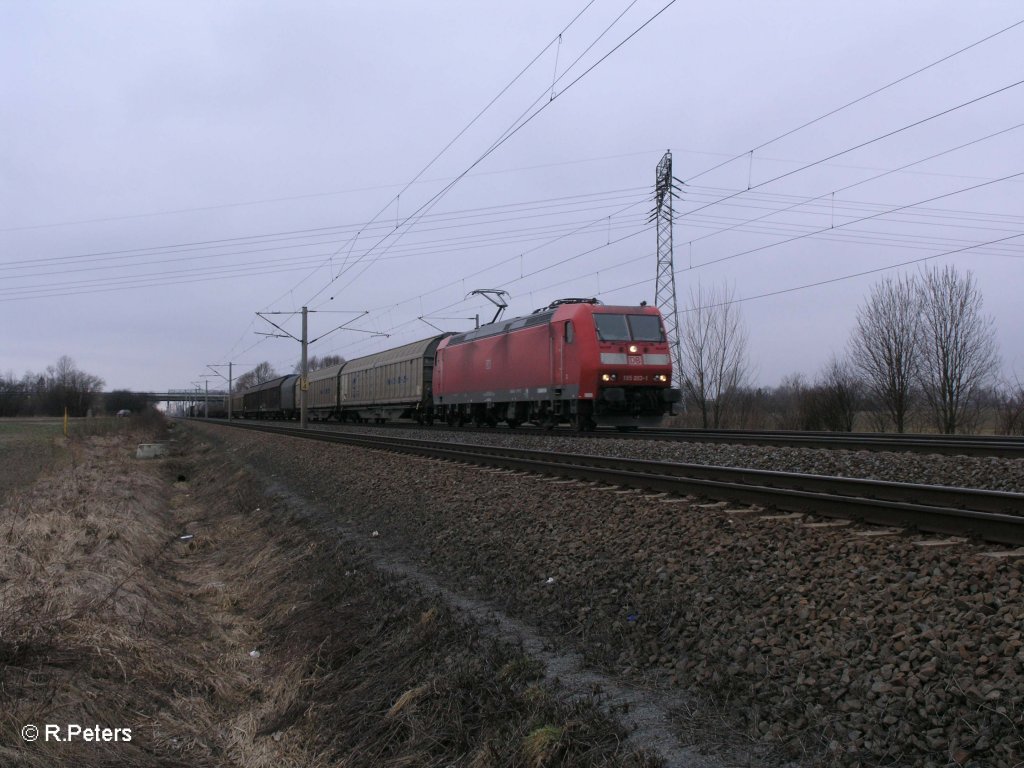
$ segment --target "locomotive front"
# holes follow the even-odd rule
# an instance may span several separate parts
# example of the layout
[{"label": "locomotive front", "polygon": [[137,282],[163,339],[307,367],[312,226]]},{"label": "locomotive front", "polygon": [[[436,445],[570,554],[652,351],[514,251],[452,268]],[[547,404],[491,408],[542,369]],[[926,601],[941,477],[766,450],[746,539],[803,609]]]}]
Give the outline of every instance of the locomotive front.
[{"label": "locomotive front", "polygon": [[496,322],[444,339],[438,347],[433,386],[436,412],[451,424],[473,423],[494,425],[503,421],[513,427],[528,421],[550,427],[567,422],[584,431],[603,425],[625,428],[656,425],[679,399],[679,391],[671,387],[672,370],[668,344],[657,308],[644,306],[606,306],[594,299],[561,299],[527,316]]},{"label": "locomotive front", "polygon": [[640,426],[656,426],[665,413],[671,413],[672,405],[681,399],[679,390],[671,387],[672,375],[671,355],[660,312],[654,307],[641,306],[623,307],[593,305],[589,307],[593,330],[593,353],[581,355],[580,376],[584,398],[589,390],[595,392],[592,409],[594,423],[623,427]]}]

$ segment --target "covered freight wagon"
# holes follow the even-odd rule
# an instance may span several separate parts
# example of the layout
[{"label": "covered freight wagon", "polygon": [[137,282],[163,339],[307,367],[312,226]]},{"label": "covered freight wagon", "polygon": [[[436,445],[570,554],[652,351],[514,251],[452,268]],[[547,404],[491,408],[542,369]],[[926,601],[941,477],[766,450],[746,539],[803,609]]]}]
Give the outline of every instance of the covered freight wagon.
[{"label": "covered freight wagon", "polygon": [[293,418],[296,409],[295,384],[299,377],[295,375],[289,375],[276,378],[257,385],[245,391],[242,398],[243,414],[245,418]]},{"label": "covered freight wagon", "polygon": [[446,333],[434,336],[396,348],[346,362],[341,368],[338,379],[340,415],[343,420],[383,422],[400,418],[407,418],[428,422],[433,419],[433,403],[432,380],[435,355],[439,343],[450,335]]},{"label": "covered freight wagon", "polygon": [[340,418],[340,413],[338,393],[338,377],[345,363],[341,363],[316,370],[309,373],[307,377],[308,385],[306,395],[307,413],[309,418],[316,420],[327,420],[333,417]]}]

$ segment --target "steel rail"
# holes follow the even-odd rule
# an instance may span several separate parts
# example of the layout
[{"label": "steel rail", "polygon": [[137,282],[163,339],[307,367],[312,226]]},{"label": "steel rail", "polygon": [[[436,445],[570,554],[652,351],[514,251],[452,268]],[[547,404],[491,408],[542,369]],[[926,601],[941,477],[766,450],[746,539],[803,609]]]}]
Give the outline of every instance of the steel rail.
[{"label": "steel rail", "polygon": [[[677,428],[640,428],[628,431],[600,428],[593,432],[580,432],[565,428],[550,430],[537,427],[519,427],[513,433],[518,435],[554,435],[596,439],[654,440],[837,450],[906,452],[943,455],[979,456],[1003,458],[1024,458],[1024,439],[1010,436],[986,436],[880,433],[844,433],[813,431],[767,430],[736,430]],[[378,426],[457,432],[512,433],[505,428],[435,425],[428,427],[412,424],[392,424]]]},{"label": "steel rail", "polygon": [[1024,439],[998,436],[966,436],[877,433],[841,433],[817,432],[672,429],[642,430],[635,434],[646,438],[731,444],[748,444],[787,447],[801,447],[852,450],[911,452],[928,454],[1024,458]]},{"label": "steel rail", "polygon": [[1024,545],[1024,494],[1005,492],[749,469],[566,454],[501,447],[386,437],[235,422],[233,426],[289,436],[406,453],[470,463],[606,483],[672,494],[694,494],[743,503],[771,506],[781,510],[807,512],[820,516],[853,519],[879,525],[912,527],[924,531],[954,535],[963,535],[1006,544]]}]

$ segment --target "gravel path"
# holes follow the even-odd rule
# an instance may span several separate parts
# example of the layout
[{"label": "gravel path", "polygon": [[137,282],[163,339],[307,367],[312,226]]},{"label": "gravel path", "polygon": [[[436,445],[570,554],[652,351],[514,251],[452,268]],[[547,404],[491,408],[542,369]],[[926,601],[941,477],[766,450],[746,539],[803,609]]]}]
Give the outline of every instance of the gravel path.
[{"label": "gravel path", "polygon": [[554,452],[637,458],[652,460],[747,468],[996,490],[1024,493],[1024,459],[949,456],[903,452],[879,452],[714,444],[650,440],[587,439],[538,433],[523,434],[497,428],[494,432],[466,432],[357,426],[315,425],[316,428],[330,428],[390,436],[549,450]]},{"label": "gravel path", "polygon": [[[528,476],[203,426],[228,440],[240,454],[294,490],[333,507],[341,520],[433,575],[450,590],[483,600],[543,633],[552,644],[575,650],[593,667],[628,680],[684,691],[698,705],[677,713],[675,722],[685,742],[729,758],[737,746],[754,750],[756,765],[861,766],[1010,766],[1024,759],[1024,599],[1024,558],[992,556],[975,545],[926,546],[914,535],[865,536],[860,527],[808,528],[804,518],[774,516],[685,500],[668,500]],[[825,463],[829,452],[618,441],[586,441],[593,450],[614,450],[612,446],[776,461],[785,453]],[[948,466],[941,483],[977,470],[951,469],[945,458],[884,454],[847,454],[882,469],[895,460],[927,472],[929,462]],[[551,437],[571,450],[579,451],[579,441]],[[952,463],[989,464],[986,460],[952,459]]]}]

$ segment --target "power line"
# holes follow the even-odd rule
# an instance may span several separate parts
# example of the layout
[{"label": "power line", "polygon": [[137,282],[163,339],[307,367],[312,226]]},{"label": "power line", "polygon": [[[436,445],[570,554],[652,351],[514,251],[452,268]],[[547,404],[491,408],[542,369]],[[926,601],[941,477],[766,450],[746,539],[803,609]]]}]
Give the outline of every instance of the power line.
[{"label": "power line", "polygon": [[[401,188],[403,183],[393,183],[319,192],[313,192],[255,200],[237,201],[126,214],[0,228],[0,233],[5,233],[138,219],[270,204],[280,202],[288,202],[376,191],[383,189]],[[655,156],[661,153],[662,149],[651,149],[633,152],[612,154],[547,163],[496,169],[467,174],[468,178],[519,173],[530,171],[633,157]],[[683,147],[672,150],[678,154],[709,155],[727,157],[730,161],[747,156],[749,151],[737,156],[729,153]],[[877,171],[886,169],[872,166],[841,164],[827,164],[831,167],[848,169]],[[761,156],[759,161],[799,164],[807,161],[790,158],[770,157]],[[936,172],[916,172],[916,175],[963,178],[981,178],[969,176]],[[448,182],[455,177],[435,177],[417,180],[417,184]]]},{"label": "power line", "polygon": [[820,229],[814,232],[797,236],[784,240],[704,262],[691,269],[695,269],[729,260],[770,248],[796,241],[807,237],[811,234],[817,234],[853,224],[859,223],[902,210],[978,189],[997,183],[1024,176],[1024,172],[1018,172],[1004,177],[939,195],[914,203],[907,204],[839,224],[834,227],[828,227]]},{"label": "power line", "polygon": [[[1018,123],[1017,125],[989,134],[985,136],[906,164],[898,168],[881,173],[871,177],[821,195],[812,200],[818,200],[831,194],[833,197],[837,194],[885,177],[903,170],[971,146],[1020,128],[1024,127],[1024,123]],[[789,206],[748,221],[747,223],[752,223],[774,215],[792,210],[804,204],[797,202]],[[711,233],[690,241],[696,242],[730,230],[731,226],[716,233]]]},{"label": "power line", "polygon": [[[763,294],[755,298],[800,290],[869,274],[876,272],[922,262],[932,259],[972,250],[988,247],[1013,240],[1022,236],[1021,232],[1004,237],[991,239],[985,242],[972,244],[947,250],[943,252],[905,261],[900,263],[872,270],[867,270],[824,281],[820,281],[780,291]],[[887,211],[889,213],[899,211],[915,205],[921,205],[956,194],[965,192],[994,183],[1005,181],[1024,175],[1024,172],[1014,174],[982,184],[976,185],[942,195],[937,196],[924,200],[917,204],[912,204],[904,206],[898,206]],[[647,279],[630,283],[626,285],[602,292],[598,295],[605,295],[648,283]],[[810,235],[832,230],[834,228],[829,228],[798,236],[782,242],[763,247],[770,247],[806,237]],[[732,258],[747,253],[746,253],[736,254],[699,265],[698,267]],[[432,310],[433,312],[446,311],[453,308],[458,303],[453,303],[439,309]],[[861,221],[877,217],[887,212],[883,212],[857,220]],[[502,287],[507,287],[518,280],[513,280],[502,283]],[[592,276],[600,272],[571,278],[578,281],[582,277]],[[682,269],[676,269],[674,273],[689,271]],[[762,250],[762,248],[752,250]]]},{"label": "power line", "polygon": [[[933,197],[915,204],[893,207],[871,215],[861,217],[856,220],[847,222],[839,226],[846,226],[850,224],[865,221],[885,214],[889,214],[912,207],[916,207],[940,199],[956,194],[1014,178],[1021,174],[1015,174],[1010,176],[997,179],[986,182],[943,195]],[[832,231],[838,227],[829,227],[814,231],[800,234],[800,235],[781,242],[726,257],[708,263],[715,263],[722,260],[735,257],[776,245],[811,236],[825,232]],[[433,311],[444,311],[450,309],[453,305],[449,305],[441,309]],[[460,281],[455,281],[442,287],[449,287]],[[502,284],[502,287],[508,287],[511,283],[507,282]],[[994,242],[1001,242],[1001,239],[993,241]],[[428,294],[420,294],[421,297]],[[399,305],[391,305],[392,308]],[[492,270],[493,266],[487,268]]]},{"label": "power line", "polygon": [[[593,4],[597,0],[590,0],[557,35],[520,70],[461,130],[433,157],[399,192],[396,197],[391,199],[371,220],[372,223],[389,208],[392,201],[397,199],[401,194],[407,190],[457,141],[537,62],[550,47],[561,40],[561,36],[571,28],[576,22]],[[298,282],[291,290],[295,290],[318,270],[314,271]],[[326,287],[305,302],[308,306]],[[342,247],[333,256],[340,254]],[[359,233],[354,237],[358,239]]]},{"label": "power line", "polygon": [[[920,263],[942,257],[949,256],[1005,242],[1022,237],[1024,233],[1016,234],[943,252],[905,261],[899,263],[848,274],[815,282],[764,293],[704,307],[700,309],[710,309],[721,305],[738,303],[795,292],[894,269]],[[695,311],[686,308],[685,312]]]},{"label": "power line", "polygon": [[[451,182],[405,219],[403,225],[414,219],[420,213],[428,210],[438,201],[467,174],[481,162],[540,114],[558,98],[569,90],[656,19],[678,0],[670,0],[669,2],[573,80],[556,95],[552,94],[551,98],[524,120],[520,120],[511,127],[460,174]],[[350,268],[357,266],[362,258],[351,265],[346,264],[339,273],[306,302],[309,303],[329,287],[333,282]],[[376,243],[374,247],[386,240],[387,236]],[[359,274],[365,273],[365,268]],[[346,286],[352,284],[351,280]]]},{"label": "power line", "polygon": [[[395,249],[392,256],[380,257],[384,259],[410,258],[438,253],[452,253],[462,250],[491,245],[510,244],[533,241],[549,232],[563,230],[558,237],[569,235],[596,224],[601,220],[593,220],[579,228],[575,222],[561,222],[539,226],[489,231],[438,239],[426,240],[401,246],[402,254]],[[695,217],[690,220],[691,226],[705,226],[714,230],[713,234],[736,229],[746,232],[756,232],[764,234],[777,234],[781,232],[806,232],[804,225],[790,224],[777,224],[759,228],[751,228],[750,223],[763,220],[780,210],[773,206],[767,215],[752,219],[738,219],[721,216],[707,219],[707,224]],[[254,268],[262,268],[276,264],[288,264],[300,268],[305,263],[313,263],[327,254],[319,253],[296,259],[292,256],[260,260],[249,260],[237,265],[237,272],[244,273]],[[215,265],[157,273],[150,272],[140,275],[117,278],[120,284],[130,284],[143,276],[187,274],[191,271],[200,274],[226,274],[231,264]],[[265,248],[189,257],[186,261],[222,259],[232,255],[271,252],[281,248]],[[866,209],[872,203],[837,204],[834,210],[820,205],[821,212],[807,215],[827,216],[839,211]],[[803,204],[809,206],[824,196],[815,198],[787,195],[774,195],[790,204],[789,209]],[[114,268],[108,265],[94,267],[69,269],[61,264],[60,276],[91,271],[106,271]],[[132,263],[133,268],[171,262],[180,263],[183,259],[157,259]],[[47,282],[44,293],[52,293],[54,288],[89,284],[67,281],[60,283]],[[546,212],[538,215],[506,217],[502,219],[493,219],[486,223],[516,221],[550,215]],[[991,229],[991,227],[976,227],[963,223],[965,216],[954,216],[954,223],[944,226],[974,229]],[[440,231],[479,225],[473,223],[426,228],[420,232]],[[33,274],[22,274],[13,279],[23,280],[32,277],[51,277],[55,272],[39,270]],[[612,228],[610,221],[614,216],[620,223],[615,224],[614,229],[630,226],[629,222],[622,221],[621,210],[609,216],[609,233]],[[950,218],[948,209],[938,209],[928,217],[940,220]],[[843,238],[873,242],[879,239],[869,235],[860,236],[850,233]],[[32,286],[12,286],[9,281],[7,288],[0,288],[0,292],[16,293]],[[908,239],[922,239],[922,236],[910,234],[880,233]],[[573,213],[593,208],[575,208],[563,210],[559,213]],[[1001,216],[1005,220],[1019,222],[1023,217]],[[760,207],[748,204],[732,203],[738,207],[755,208]],[[918,216],[925,215],[923,211],[910,211],[911,215]],[[690,241],[690,246],[704,238],[697,238]],[[487,209],[505,209],[505,206],[493,206]],[[293,247],[304,247],[320,243],[309,243]],[[13,267],[8,269],[25,270],[29,267]],[[725,226],[715,226],[716,221],[723,221]],[[890,216],[890,221],[897,222],[901,220]],[[876,206],[885,212],[888,207]],[[690,189],[691,196],[696,190]]]},{"label": "power line", "polygon": [[749,155],[795,133],[819,122],[930,69],[1015,28],[1024,23],[1024,18],[1006,27],[937,60],[828,112],[783,133],[751,149],[690,177],[687,181],[692,181]]},{"label": "power line", "polygon": [[[759,188],[804,171],[828,161],[878,142],[933,120],[980,101],[1024,84],[1024,79],[1016,82],[939,112],[864,142],[798,168],[779,175],[749,187],[747,191]],[[743,194],[746,191],[740,191],[721,199],[680,214],[680,216],[687,216],[699,211]]]},{"label": "power line", "polygon": [[[839,153],[839,154],[831,156],[831,157],[823,159],[809,165],[806,165],[801,168],[782,175],[772,180],[777,180],[778,178],[782,178],[785,176],[792,175],[792,174],[813,166],[814,165],[816,165],[824,163],[831,159],[833,159],[844,153]],[[778,138],[781,138],[786,135],[789,135],[815,122],[817,122],[817,120],[816,120],[805,124],[784,134],[776,139],[771,140],[774,141],[778,140]],[[978,248],[995,243],[1003,242],[1003,241],[1007,239],[1008,238],[999,238],[1001,239],[992,240],[987,243],[977,244],[979,245],[973,246],[968,246],[968,248],[971,247],[978,247]],[[895,81],[887,86],[885,87],[890,87],[895,84],[911,77],[915,74],[919,74],[920,72],[925,70],[922,69],[910,75],[904,77],[897,81]],[[866,96],[854,101],[849,103],[849,104],[844,106],[843,108],[845,108],[845,106],[851,106],[858,101],[862,100],[875,93],[879,92],[880,90],[884,90],[884,87],[883,89],[879,89]],[[762,148],[773,142],[770,141],[763,144],[751,151],[756,151],[756,149],[758,149]],[[906,130],[911,127],[914,127],[914,125],[919,125],[921,121],[920,122],[913,124],[909,126],[906,126],[899,130]],[[938,63],[951,57],[957,54],[951,54],[951,55],[940,60],[932,65],[928,66],[933,66]],[[993,180],[991,183],[994,183],[998,181],[1003,181],[1007,179],[1007,177],[1003,177],[1005,178]],[[887,135],[874,140],[873,141],[881,140],[882,138],[886,138],[894,134],[887,134]],[[862,144],[849,150],[846,150],[846,152],[853,151],[853,149],[856,149],[861,147],[865,145]],[[978,44],[985,41],[977,41],[979,42],[972,45],[972,46],[968,46],[968,48]],[[808,234],[803,236],[808,236],[812,234],[820,234],[820,230],[818,233],[809,233]],[[990,39],[996,35],[992,35],[985,39]],[[966,48],[960,51],[956,52],[958,53],[962,52],[968,49]],[[823,119],[829,115],[825,115],[820,118],[817,119]],[[834,113],[839,110],[832,110],[834,111],[828,114],[834,114]],[[998,91],[992,93],[987,95],[994,95],[994,93],[998,93]],[[927,119],[933,119],[939,115],[937,115],[930,118]],[[861,221],[865,219],[871,217],[865,217],[859,220],[861,220]],[[691,211],[690,213],[691,215],[696,212],[695,211]],[[1024,22],[1017,22],[1019,23],[1012,26],[1016,26],[1020,23],[1024,23]],[[936,198],[932,198],[932,200],[939,199],[937,196]],[[1012,27],[1008,27],[1007,30],[1013,28]],[[1007,88],[1014,87],[1012,86],[1007,86]],[[960,107],[964,106],[966,106],[966,104],[964,105],[960,105]],[[742,194],[742,190],[741,192],[735,194]],[[1019,85],[1019,83],[1017,83],[1013,85]],[[940,113],[940,115],[944,114],[946,113]],[[741,155],[737,157],[741,157],[744,155]],[[698,176],[702,175],[704,174],[698,174]],[[691,178],[697,178],[697,176],[694,177]],[[923,69],[926,69],[929,67],[927,67]],[[967,102],[969,103],[967,104],[971,103],[973,102]],[[1004,89],[999,89],[1002,90],[1006,90]],[[984,97],[979,97],[982,98],[986,98]],[[964,250],[962,249],[957,249],[960,250]],[[441,310],[436,310],[439,311],[443,311]],[[995,34],[999,34],[1001,33],[997,33]],[[532,119],[532,115],[530,119]],[[982,186],[984,185],[980,185],[978,186]],[[975,188],[977,187],[973,187],[971,188]],[[954,251],[952,252],[956,252],[958,251]],[[518,130],[518,128],[515,129]],[[518,126],[521,127],[523,126]],[[757,185],[760,186],[762,185]]]},{"label": "power line", "polygon": [[[941,208],[930,208],[922,206],[913,211],[909,211],[908,215],[932,219],[962,221],[960,220],[994,223],[1019,222],[1024,220],[1024,216],[972,210]],[[818,203],[822,196],[806,196],[793,194],[773,193],[763,191],[747,195],[748,202],[738,201],[728,203],[723,207],[758,208],[753,202],[768,202],[777,201],[783,203],[802,202],[811,207],[819,207],[831,210],[833,202]],[[890,205],[854,199],[855,200],[838,201],[834,204],[837,209],[866,210],[873,208],[886,209]],[[692,186],[687,189],[688,196],[713,193],[718,196],[735,190],[729,188]],[[992,178],[966,177],[973,180],[992,181]],[[703,193],[704,188],[709,192]],[[777,210],[773,205],[772,210]]]},{"label": "power line", "polygon": [[[800,291],[821,286],[924,262],[934,259],[980,249],[1022,237],[1024,233],[1017,233],[1006,237],[995,239],[897,263],[814,282],[768,292],[717,304],[704,306],[698,309],[709,309],[725,304],[733,304]],[[598,296],[604,296],[640,286],[650,281],[646,279],[617,286],[597,293]],[[684,312],[695,311],[699,308],[687,308]],[[632,261],[650,257],[646,255]]]},{"label": "power line", "polygon": [[[55,288],[84,287],[95,284],[109,286],[116,284],[122,287],[131,287],[154,278],[181,275],[221,276],[267,274],[266,268],[277,265],[285,267],[282,272],[292,272],[306,264],[315,263],[326,254],[316,253],[297,259],[292,256],[283,256],[267,259],[202,265],[168,270],[143,272],[116,276],[54,282],[48,278],[86,272],[108,272],[112,267],[86,267],[21,275],[8,279],[8,284],[0,288],[0,300],[5,294],[13,294],[37,291],[52,295]],[[394,254],[384,258],[392,260],[408,259],[441,253],[449,254],[499,245],[511,245],[548,239],[555,233],[559,239],[581,233],[581,228],[574,221],[552,225],[478,235],[460,237],[409,245],[408,252]],[[25,280],[45,278],[47,282],[20,286],[11,284],[16,280]],[[634,226],[629,222],[622,222],[608,227],[610,231]],[[138,267],[165,264],[169,261],[152,261],[132,266]],[[643,216],[633,217],[642,222]],[[169,263],[180,263],[180,259]]]},{"label": "power line", "polygon": [[[12,267],[0,267],[5,269],[24,264],[39,264],[63,262],[78,259],[137,255],[158,251],[169,253],[187,252],[227,246],[231,244],[248,244],[254,242],[272,242],[300,238],[336,236],[347,230],[366,229],[373,222],[358,222],[295,230],[285,230],[260,234],[198,241],[190,241],[131,249],[87,252],[65,256],[16,260],[5,262]],[[630,187],[527,201],[441,212],[433,215],[432,221],[455,221],[482,217],[490,213],[517,213],[515,209],[534,210],[553,209],[581,202],[588,198],[604,198],[613,202],[620,199],[619,195],[629,195],[640,192],[647,193],[646,187]],[[386,228],[388,224],[379,224],[379,228]]]},{"label": "power line", "polygon": [[[576,225],[574,221],[565,219],[569,216],[617,207],[611,204],[623,201],[621,197],[602,201],[600,205],[542,212],[519,216],[507,216],[486,221],[471,221],[466,223],[424,228],[418,234],[422,235],[474,228],[479,231],[463,234],[452,234],[447,237],[420,240],[403,246],[403,251],[428,252],[427,246],[432,245],[493,242],[511,234],[521,235]],[[173,258],[151,258],[138,254],[91,258],[78,260],[74,264],[94,264],[94,266],[73,267],[66,263],[46,262],[21,266],[0,267],[0,271],[23,273],[12,276],[8,279],[18,279],[32,275],[66,274],[71,272],[115,270],[121,267],[136,268],[147,265],[196,261],[211,261],[230,257],[331,245],[331,241],[314,240],[296,243],[289,240],[285,244],[266,247],[208,253],[206,248],[187,249],[150,254],[159,257],[175,255]],[[553,219],[559,217],[549,223],[537,223],[532,226],[521,226],[495,230],[496,225],[513,224],[533,220]],[[196,254],[183,257],[174,254]],[[317,254],[318,259],[329,254]],[[125,264],[116,264],[111,262],[128,262]],[[607,214],[603,219],[617,214]]]},{"label": "power line", "polygon": [[[371,312],[389,311],[410,302],[420,300],[425,296],[429,295],[465,282],[465,280],[481,275],[499,266],[520,260],[527,254],[549,246],[571,235],[585,231],[589,228],[604,221],[606,217],[601,217],[581,226],[569,233],[554,238],[533,248],[506,258],[476,272],[463,276],[417,296],[406,300],[372,310]],[[620,215],[639,203],[634,203],[618,211],[614,216]],[[445,311],[451,307],[443,307],[435,311]]]}]

